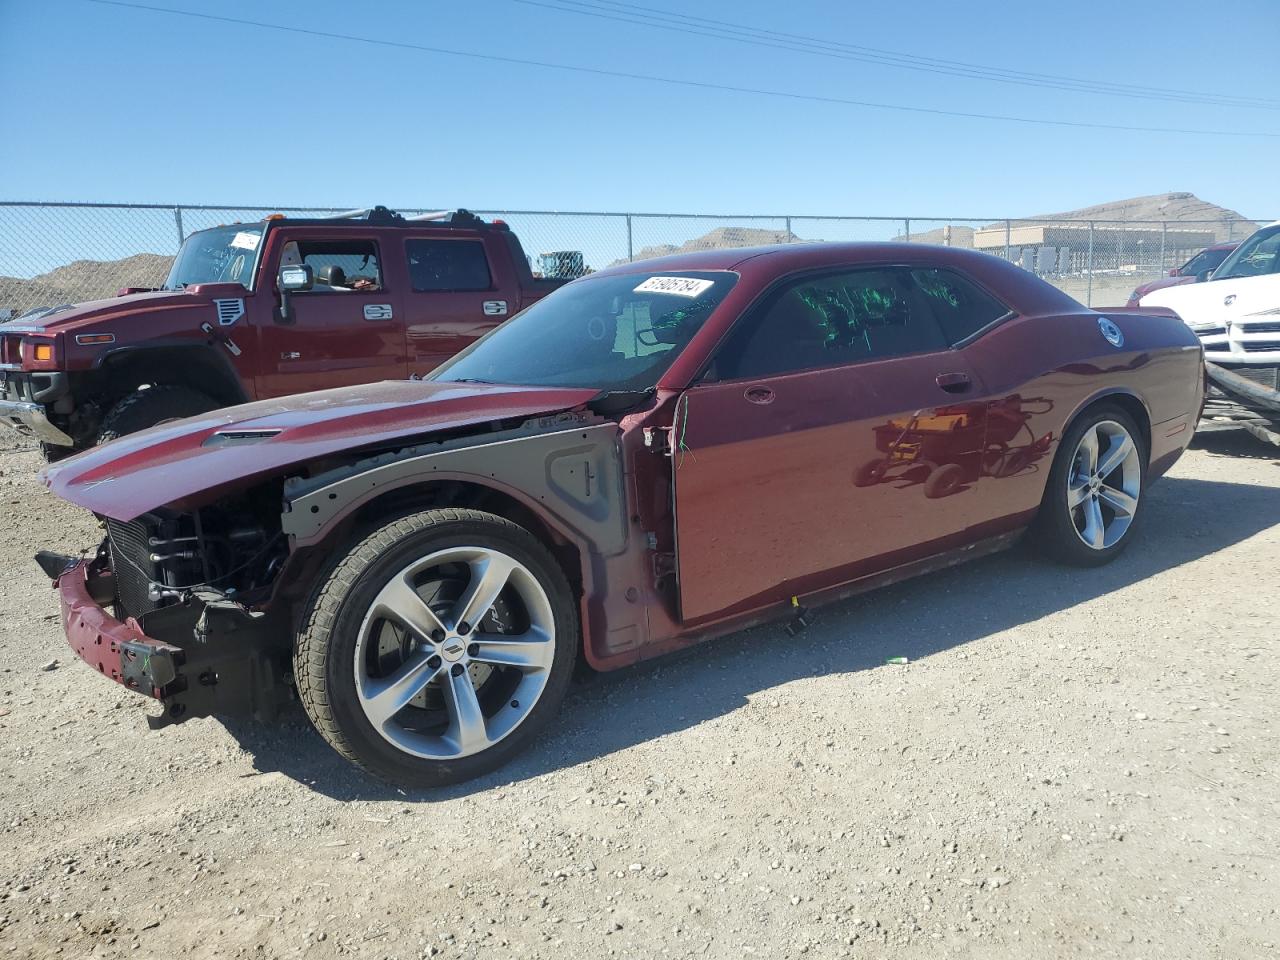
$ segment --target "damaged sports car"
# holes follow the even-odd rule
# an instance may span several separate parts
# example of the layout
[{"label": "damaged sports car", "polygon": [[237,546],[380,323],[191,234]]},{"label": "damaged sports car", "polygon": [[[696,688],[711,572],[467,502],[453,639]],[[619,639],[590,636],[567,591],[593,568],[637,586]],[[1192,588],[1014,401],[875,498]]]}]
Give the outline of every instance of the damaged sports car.
[{"label": "damaged sports car", "polygon": [[505,763],[553,720],[577,664],[607,671],[771,618],[802,630],[814,605],[1003,548],[1026,534],[1058,561],[1091,566],[1112,560],[1135,538],[1148,484],[1169,469],[1189,442],[1203,402],[1203,354],[1197,337],[1171,313],[1093,312],[1014,264],[970,251],[910,244],[800,244],[711,251],[617,266],[569,284],[505,323],[421,381],[386,382],[254,403],[154,427],[47,468],[51,490],[102,517],[107,535],[93,557],[40,556],[59,591],[66,634],[76,654],[104,676],[160,703],[153,727],[206,715],[274,717],[282,704],[298,699],[320,733],[340,754],[386,780],[427,787],[473,778]]}]

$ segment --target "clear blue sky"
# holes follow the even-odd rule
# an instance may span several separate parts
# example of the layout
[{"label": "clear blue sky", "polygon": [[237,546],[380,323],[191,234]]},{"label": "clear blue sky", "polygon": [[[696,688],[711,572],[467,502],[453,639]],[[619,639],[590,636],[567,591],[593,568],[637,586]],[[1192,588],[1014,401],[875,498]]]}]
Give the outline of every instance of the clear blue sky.
[{"label": "clear blue sky", "polygon": [[[389,48],[71,0],[0,0],[0,83],[5,135],[0,145],[1,199],[321,205],[331,204],[594,210],[823,213],[993,217],[1054,211],[1135,195],[1183,189],[1253,217],[1280,216],[1279,139],[1073,129],[928,115],[670,85]],[[1195,2],[958,3],[953,0],[865,3],[836,0],[630,0],[636,4],[741,25],[922,56],[1094,80],[1273,99],[1272,109],[1149,101],[937,75],[623,23],[507,0],[312,0],[298,2],[140,0],[154,5],[488,54],[731,85],[950,110],[1124,125],[1280,133],[1280,5],[1274,0]]]}]

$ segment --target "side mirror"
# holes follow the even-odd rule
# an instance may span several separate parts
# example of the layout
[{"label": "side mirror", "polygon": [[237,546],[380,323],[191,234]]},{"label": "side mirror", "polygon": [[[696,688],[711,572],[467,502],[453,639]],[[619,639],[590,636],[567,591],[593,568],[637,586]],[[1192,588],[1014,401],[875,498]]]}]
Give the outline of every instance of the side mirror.
[{"label": "side mirror", "polygon": [[305,292],[314,288],[314,275],[312,267],[306,264],[283,266],[279,271],[277,282],[281,298],[279,317],[279,323],[290,323],[289,299],[290,293]]},{"label": "side mirror", "polygon": [[1212,279],[1214,270],[1211,269],[1202,271],[1196,275],[1196,282],[1204,282]]},{"label": "side mirror", "polygon": [[1181,276],[1181,268],[1177,267],[1169,269],[1167,273],[1168,277],[1176,277]]}]

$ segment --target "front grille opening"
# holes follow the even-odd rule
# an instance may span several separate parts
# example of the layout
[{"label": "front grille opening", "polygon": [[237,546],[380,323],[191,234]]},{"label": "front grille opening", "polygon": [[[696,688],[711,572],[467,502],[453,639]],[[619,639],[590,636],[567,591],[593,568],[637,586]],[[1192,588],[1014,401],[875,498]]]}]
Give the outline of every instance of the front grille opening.
[{"label": "front grille opening", "polygon": [[246,498],[217,503],[185,514],[149,513],[127,522],[107,518],[108,547],[117,590],[115,613],[118,619],[141,618],[158,609],[180,602],[185,591],[204,589],[248,598],[269,585],[287,557],[287,541],[279,530],[279,500],[268,492],[254,499]]}]

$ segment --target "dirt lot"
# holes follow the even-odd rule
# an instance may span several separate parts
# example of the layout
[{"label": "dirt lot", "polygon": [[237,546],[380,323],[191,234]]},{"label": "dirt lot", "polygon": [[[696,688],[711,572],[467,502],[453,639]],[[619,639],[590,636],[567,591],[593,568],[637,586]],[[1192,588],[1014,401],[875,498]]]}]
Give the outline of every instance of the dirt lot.
[{"label": "dirt lot", "polygon": [[0,596],[0,956],[396,957],[1023,957],[1243,958],[1275,956],[1280,942],[1280,678],[1275,647],[1280,576],[1280,468],[1275,451],[1242,438],[1206,441],[1150,492],[1144,531],[1123,560],[1101,571],[1066,571],[1013,552],[825,609],[813,628],[796,639],[760,628],[670,661],[602,678],[572,694],[556,732],[500,775],[432,796],[406,795],[362,778],[331,754],[298,713],[285,727],[235,729],[205,719],[148,734],[145,702],[92,674],[63,647],[53,592],[28,558],[40,545],[87,547],[97,539],[91,519],[42,492],[33,451],[0,449],[0,489],[9,520],[0,531],[6,586]]}]

